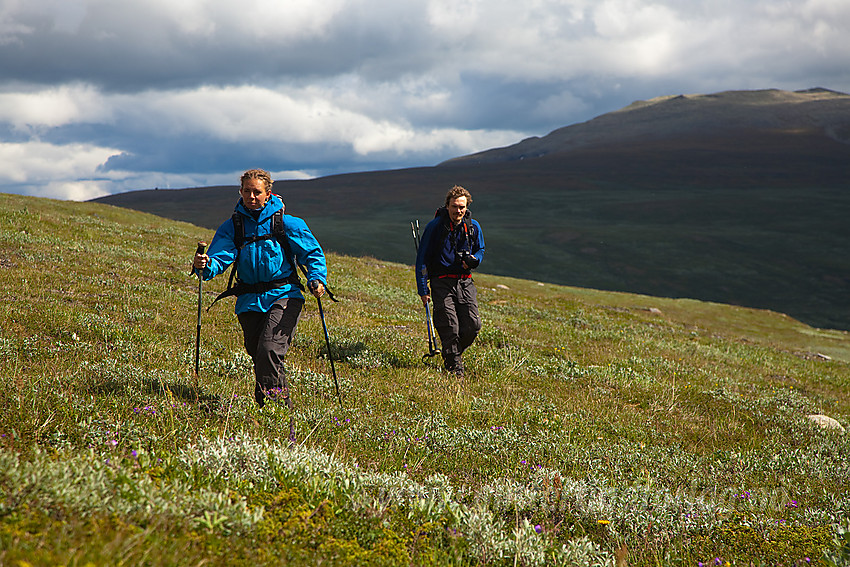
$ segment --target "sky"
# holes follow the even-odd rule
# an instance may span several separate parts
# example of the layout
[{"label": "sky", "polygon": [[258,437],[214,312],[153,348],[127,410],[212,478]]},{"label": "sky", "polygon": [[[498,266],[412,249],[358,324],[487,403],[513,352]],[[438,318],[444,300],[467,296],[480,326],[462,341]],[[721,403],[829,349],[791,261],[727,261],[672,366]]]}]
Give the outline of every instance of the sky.
[{"label": "sky", "polygon": [[242,170],[257,167],[269,170],[275,179],[300,179],[343,173],[435,165],[453,157],[510,144],[622,108],[634,101],[669,95],[772,88],[794,90],[821,87],[850,93],[850,0],[393,0],[0,0],[0,192],[78,201],[138,189],[236,185]]}]

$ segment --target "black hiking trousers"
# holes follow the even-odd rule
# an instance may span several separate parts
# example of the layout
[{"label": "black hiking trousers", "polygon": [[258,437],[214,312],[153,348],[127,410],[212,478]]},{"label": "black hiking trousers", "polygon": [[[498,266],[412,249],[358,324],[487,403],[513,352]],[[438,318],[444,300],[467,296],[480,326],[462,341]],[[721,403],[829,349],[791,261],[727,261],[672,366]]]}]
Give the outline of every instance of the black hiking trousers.
[{"label": "black hiking trousers", "polygon": [[295,329],[299,320],[304,303],[304,299],[294,298],[283,298],[274,303],[267,313],[252,311],[237,314],[238,319],[243,331],[245,350],[252,357],[256,381],[255,386],[255,398],[258,405],[262,408],[267,397],[286,403],[288,408],[293,407],[284,368],[284,359],[295,334]]},{"label": "black hiking trousers", "polygon": [[481,329],[482,323],[479,315],[477,301],[477,291],[471,278],[434,277],[430,280],[431,296],[434,306],[433,315],[434,325],[441,340],[441,351],[446,371],[463,374],[462,354],[473,342]]}]

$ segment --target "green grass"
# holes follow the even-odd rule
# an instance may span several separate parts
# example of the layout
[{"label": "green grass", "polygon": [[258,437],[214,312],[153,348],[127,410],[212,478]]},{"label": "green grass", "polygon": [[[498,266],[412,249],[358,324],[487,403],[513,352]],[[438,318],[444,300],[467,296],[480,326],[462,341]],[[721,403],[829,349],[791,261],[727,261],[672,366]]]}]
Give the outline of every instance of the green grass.
[{"label": "green grass", "polygon": [[[564,287],[483,274],[476,277],[485,329],[466,356],[467,380],[459,385],[421,358],[428,346],[411,267],[369,258],[329,255],[331,284],[341,302],[324,304],[344,405],[337,402],[316,302],[309,300],[287,363],[294,392],[297,445],[287,443],[289,413],[282,406],[254,406],[252,374],[230,302],[203,315],[200,377],[193,376],[198,283],[187,270],[197,240],[211,238],[210,230],[113,207],[1,195],[0,200],[0,354],[3,366],[0,400],[0,565],[612,565],[694,565],[722,560],[737,565],[845,564],[850,554],[850,436],[814,427],[805,415],[824,412],[847,426],[850,413],[850,335],[813,329],[781,314],[689,300],[676,300]],[[203,285],[205,306],[226,283],[223,279]]]}]

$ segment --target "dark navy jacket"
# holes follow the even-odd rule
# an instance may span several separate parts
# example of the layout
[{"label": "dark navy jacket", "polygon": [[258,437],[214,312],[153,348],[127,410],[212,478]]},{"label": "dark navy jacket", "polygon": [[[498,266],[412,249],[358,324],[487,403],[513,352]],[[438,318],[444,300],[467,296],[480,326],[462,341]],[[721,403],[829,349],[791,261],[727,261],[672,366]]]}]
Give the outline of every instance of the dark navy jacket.
[{"label": "dark navy jacket", "polygon": [[459,258],[461,251],[467,251],[481,262],[485,251],[485,245],[480,225],[476,220],[472,219],[469,210],[465,216],[470,233],[465,232],[463,222],[452,227],[446,208],[441,208],[434,219],[428,223],[423,231],[415,265],[417,288],[419,295],[429,295],[428,279],[446,274],[467,275],[471,270],[464,269]]}]

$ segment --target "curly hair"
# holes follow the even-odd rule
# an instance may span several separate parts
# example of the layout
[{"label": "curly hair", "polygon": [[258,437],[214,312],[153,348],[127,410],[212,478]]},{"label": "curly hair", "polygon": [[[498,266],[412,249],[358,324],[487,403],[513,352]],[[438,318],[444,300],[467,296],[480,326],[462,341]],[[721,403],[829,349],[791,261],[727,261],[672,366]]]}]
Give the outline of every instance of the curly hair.
[{"label": "curly hair", "polygon": [[472,203],[472,199],[471,195],[468,190],[461,186],[455,184],[449,191],[446,196],[445,202],[445,206],[449,207],[448,206],[452,200],[461,197],[466,197],[468,206]]},{"label": "curly hair", "polygon": [[269,173],[262,169],[251,169],[244,172],[240,180],[240,188],[244,186],[245,181],[249,179],[258,179],[264,182],[267,191],[271,193],[273,182]]}]

